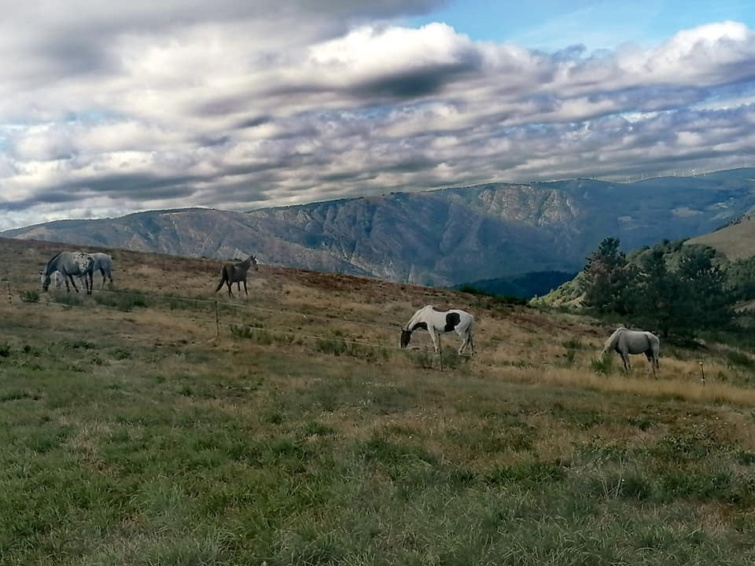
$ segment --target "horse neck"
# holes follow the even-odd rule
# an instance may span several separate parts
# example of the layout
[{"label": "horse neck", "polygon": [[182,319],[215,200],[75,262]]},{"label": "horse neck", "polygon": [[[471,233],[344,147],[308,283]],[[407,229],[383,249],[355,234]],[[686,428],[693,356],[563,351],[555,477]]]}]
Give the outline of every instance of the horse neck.
[{"label": "horse neck", "polygon": [[418,324],[423,323],[429,328],[430,326],[434,327],[436,326],[431,315],[435,311],[431,308],[426,307],[419,310],[415,313],[407,324],[406,327],[407,330],[413,330]]},{"label": "horse neck", "polygon": [[422,309],[418,311],[414,313],[414,314],[407,323],[404,328],[407,330],[412,331],[415,325],[419,322],[420,322],[420,315],[422,314],[423,310],[424,309]]},{"label": "horse neck", "polygon": [[44,273],[45,276],[51,276],[55,271],[59,271],[58,265],[60,261],[62,252],[60,252],[54,256],[48,262],[45,268]]},{"label": "horse neck", "polygon": [[605,343],[604,347],[604,351],[610,350],[614,348],[617,344],[624,329],[617,329],[608,339]]}]

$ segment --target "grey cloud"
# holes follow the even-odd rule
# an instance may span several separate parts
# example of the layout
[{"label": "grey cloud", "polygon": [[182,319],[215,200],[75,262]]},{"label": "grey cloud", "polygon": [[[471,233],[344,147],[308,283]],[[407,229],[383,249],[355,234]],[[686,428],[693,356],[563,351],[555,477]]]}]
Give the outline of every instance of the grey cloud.
[{"label": "grey cloud", "polygon": [[258,127],[272,122],[272,117],[268,116],[258,116],[242,120],[235,125],[235,129],[250,129]]},{"label": "grey cloud", "polygon": [[114,198],[126,198],[139,201],[180,198],[190,197],[196,190],[190,187],[200,178],[187,176],[160,177],[155,175],[139,174],[113,174],[102,176],[84,181],[73,181],[54,185],[39,191],[31,202],[35,204],[43,203],[48,204],[79,201],[95,196],[104,195]]},{"label": "grey cloud", "polygon": [[445,85],[463,79],[465,75],[479,71],[480,60],[476,57],[470,57],[465,61],[447,65],[435,65],[378,76],[367,82],[355,85],[346,90],[357,97],[373,100],[385,97],[392,99],[409,99],[425,97],[441,93]]}]

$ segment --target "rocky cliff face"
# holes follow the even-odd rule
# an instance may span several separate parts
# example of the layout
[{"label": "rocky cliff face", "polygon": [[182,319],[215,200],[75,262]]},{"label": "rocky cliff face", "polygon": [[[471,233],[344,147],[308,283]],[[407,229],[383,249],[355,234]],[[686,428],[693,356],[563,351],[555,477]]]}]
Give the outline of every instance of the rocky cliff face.
[{"label": "rocky cliff face", "polygon": [[379,196],[258,210],[242,213],[206,209],[156,211],[103,220],[56,222],[2,233],[6,237],[42,239],[79,245],[120,248],[193,256],[231,258],[254,253],[264,262],[320,271],[332,271],[423,284],[447,285],[537,271],[578,271],[587,256],[605,236],[619,237],[626,249],[709,232],[755,207],[755,170],[737,170],[691,178],[655,179],[633,184],[619,184],[587,180],[575,180],[527,185],[493,184],[416,193],[395,193]]}]

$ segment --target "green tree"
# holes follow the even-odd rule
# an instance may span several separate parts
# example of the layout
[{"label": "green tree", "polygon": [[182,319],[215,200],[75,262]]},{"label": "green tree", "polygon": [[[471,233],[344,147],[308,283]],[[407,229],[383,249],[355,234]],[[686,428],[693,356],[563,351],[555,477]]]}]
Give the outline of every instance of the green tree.
[{"label": "green tree", "polygon": [[631,274],[624,252],[619,251],[620,243],[619,239],[610,237],[603,240],[599,245],[597,250],[588,256],[581,281],[581,290],[584,294],[584,305],[600,313],[614,312],[620,314],[625,314],[629,313],[627,292]]},{"label": "green tree", "polygon": [[712,262],[716,251],[706,246],[684,246],[677,271],[683,292],[680,298],[682,306],[679,316],[679,325],[692,329],[700,329],[707,330],[725,327],[729,325],[733,317],[733,295],[725,289],[725,273]]},{"label": "green tree", "polygon": [[676,327],[681,308],[680,297],[681,287],[678,277],[669,269],[666,259],[666,254],[663,246],[657,246],[638,257],[639,268],[628,289],[630,308],[633,320],[646,329],[658,331],[664,337],[668,336]]}]

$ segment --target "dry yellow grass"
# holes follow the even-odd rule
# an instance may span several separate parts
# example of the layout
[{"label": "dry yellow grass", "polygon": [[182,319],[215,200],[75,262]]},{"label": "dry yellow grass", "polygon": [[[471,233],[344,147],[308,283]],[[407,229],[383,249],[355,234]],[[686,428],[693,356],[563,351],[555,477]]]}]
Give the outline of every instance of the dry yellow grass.
[{"label": "dry yellow grass", "polygon": [[[546,313],[520,307],[500,306],[486,299],[447,291],[335,274],[322,274],[261,265],[259,272],[250,272],[248,298],[234,290],[235,298],[230,298],[222,291],[214,294],[221,262],[207,259],[192,259],[124,251],[115,251],[115,292],[140,292],[146,297],[170,295],[184,308],[148,308],[123,312],[96,304],[86,297],[87,308],[70,308],[55,304],[44,294],[39,304],[25,304],[20,301],[21,292],[38,290],[38,270],[61,246],[42,242],[3,240],[0,251],[6,271],[2,278],[9,300],[0,301],[0,316],[16,316],[22,308],[24,325],[112,334],[125,343],[154,344],[212,344],[221,349],[238,349],[240,345],[229,336],[231,325],[260,326],[273,333],[286,333],[305,340],[338,336],[347,341],[391,349],[397,346],[399,325],[405,323],[415,309],[425,304],[451,304],[472,311],[477,319],[475,334],[477,356],[464,368],[470,375],[488,379],[660,397],[669,396],[696,402],[708,402],[755,406],[755,392],[747,388],[720,381],[719,376],[736,376],[738,371],[710,353],[694,359],[678,359],[662,354],[661,369],[654,380],[643,356],[634,356],[630,375],[616,374],[608,377],[597,374],[590,368],[611,329],[587,318],[561,313]],[[431,354],[431,343],[426,333],[416,333],[412,347]],[[395,359],[390,363],[401,371],[412,371],[407,361]],[[454,334],[443,336],[443,344],[457,346],[458,340]],[[700,382],[702,360],[707,379],[704,385]],[[221,310],[216,326],[214,307],[216,301]]]}]

